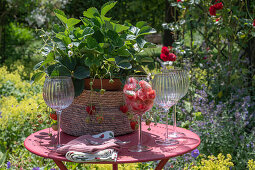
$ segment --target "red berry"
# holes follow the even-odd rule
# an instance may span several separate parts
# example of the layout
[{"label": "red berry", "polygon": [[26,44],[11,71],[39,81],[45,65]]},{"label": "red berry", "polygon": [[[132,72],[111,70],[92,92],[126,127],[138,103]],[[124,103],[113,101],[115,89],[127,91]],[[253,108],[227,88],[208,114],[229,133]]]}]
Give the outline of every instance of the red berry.
[{"label": "red berry", "polygon": [[156,95],[155,90],[150,90],[152,91],[147,92],[147,98],[150,99],[155,99]]},{"label": "red berry", "polygon": [[88,106],[87,105],[86,110],[89,115],[92,115],[95,111],[96,113],[96,109],[94,105],[90,106]]},{"label": "red berry", "polygon": [[150,84],[144,80],[141,80],[139,83],[140,87],[141,85],[142,90],[147,92],[152,90],[152,88]]},{"label": "red berry", "polygon": [[104,134],[103,134],[99,136],[101,137],[99,138],[104,138]]},{"label": "red berry", "polygon": [[120,109],[123,113],[127,113],[128,111],[128,106],[126,105],[122,105],[121,107],[120,105]]},{"label": "red berry", "polygon": [[130,125],[133,130],[136,130],[138,127],[138,122],[136,121],[132,121],[131,120]]},{"label": "red berry", "polygon": [[56,120],[57,120],[57,116],[56,112],[54,112],[50,113],[50,115],[51,119]]},{"label": "red berry", "polygon": [[138,98],[139,98],[143,101],[147,99],[147,95],[145,91],[142,90],[144,89],[139,89],[136,93]]}]

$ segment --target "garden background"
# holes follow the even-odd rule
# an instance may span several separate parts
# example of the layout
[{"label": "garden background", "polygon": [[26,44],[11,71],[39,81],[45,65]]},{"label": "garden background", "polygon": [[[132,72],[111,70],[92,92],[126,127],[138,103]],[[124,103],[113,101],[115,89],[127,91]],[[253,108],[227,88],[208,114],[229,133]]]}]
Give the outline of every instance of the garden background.
[{"label": "garden background", "polygon": [[[235,169],[255,169],[254,159],[255,155],[255,99],[254,95],[255,79],[255,55],[254,51],[255,43],[255,2],[251,0],[155,0],[148,1],[138,0],[120,0],[110,14],[113,18],[121,23],[128,21],[133,24],[142,20],[148,22],[162,37],[162,41],[156,41],[158,46],[145,51],[140,55],[153,57],[154,62],[148,63],[148,69],[152,71],[157,67],[162,45],[173,47],[172,51],[177,57],[174,65],[189,70],[191,83],[188,94],[177,106],[177,119],[178,126],[186,128],[200,135],[201,143],[197,151],[170,160],[165,169],[205,169],[225,167]],[[33,66],[44,57],[39,51],[43,44],[41,37],[42,32],[38,29],[50,30],[55,23],[59,23],[53,12],[55,8],[61,9],[70,17],[77,17],[82,16],[82,12],[89,7],[99,7],[107,1],[100,0],[96,1],[68,0],[1,0],[0,5],[0,94],[0,169],[52,169],[57,168],[52,160],[43,159],[28,152],[23,145],[24,139],[33,132],[51,126],[52,122],[49,115],[45,113],[46,108],[42,96],[43,79],[38,83],[31,85],[30,80],[34,73]],[[87,165],[72,163],[67,163],[68,169],[108,169],[112,167],[107,165]],[[125,165],[118,167],[125,169],[154,169],[156,162]],[[161,121],[159,115],[154,121]]]}]

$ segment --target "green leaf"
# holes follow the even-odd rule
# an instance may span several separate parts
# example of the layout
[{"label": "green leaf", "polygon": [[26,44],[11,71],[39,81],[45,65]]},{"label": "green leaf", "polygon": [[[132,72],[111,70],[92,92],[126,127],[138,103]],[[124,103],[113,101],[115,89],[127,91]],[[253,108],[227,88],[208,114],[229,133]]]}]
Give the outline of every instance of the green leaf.
[{"label": "green leaf", "polygon": [[85,65],[89,67],[91,67],[93,65],[100,66],[101,64],[100,59],[99,58],[94,56],[95,55],[89,54],[87,54],[87,57],[85,59]]},{"label": "green leaf", "polygon": [[65,30],[65,28],[57,24],[54,24],[53,26],[53,30],[55,33],[64,32]]},{"label": "green leaf", "polygon": [[94,30],[92,29],[93,28],[87,27],[83,30],[82,36],[86,36],[90,35],[94,33]]},{"label": "green leaf", "polygon": [[58,59],[59,62],[70,70],[73,71],[74,71],[76,64],[76,59],[73,57],[69,57],[66,55],[61,55]]},{"label": "green leaf", "polygon": [[79,80],[81,79],[73,79],[73,81],[75,92],[75,97],[79,96],[82,92],[84,88],[84,80],[83,79]]},{"label": "green leaf", "polygon": [[126,36],[126,40],[135,40],[136,38],[136,36],[134,35],[129,34]]},{"label": "green leaf", "polygon": [[119,24],[113,23],[114,22],[105,21],[106,25],[106,27],[110,30],[112,30],[118,33],[129,29],[129,28],[130,27]]},{"label": "green leaf", "polygon": [[41,61],[35,65],[33,69],[34,70],[38,70],[41,66],[44,61]]},{"label": "green leaf", "polygon": [[120,32],[125,31],[123,30],[128,30],[129,28],[130,27],[119,24],[114,24],[113,27],[114,30],[119,33]]},{"label": "green leaf", "polygon": [[131,31],[134,35],[138,35],[138,32],[141,30],[138,28],[133,26],[131,27],[130,27],[129,31]]},{"label": "green leaf", "polygon": [[54,53],[52,50],[47,56],[46,58],[41,65],[42,66],[43,66],[53,61],[54,61],[55,57],[54,59]]},{"label": "green leaf", "polygon": [[58,64],[55,64],[48,66],[45,70],[46,73],[49,77],[53,71],[54,70],[57,65],[58,67]]},{"label": "green leaf", "polygon": [[110,10],[114,7],[117,2],[118,1],[113,2],[115,1],[110,1],[106,3],[101,7],[101,16],[103,16]]},{"label": "green leaf", "polygon": [[116,47],[121,47],[126,43],[120,38],[115,39],[113,41],[113,45]]},{"label": "green leaf", "polygon": [[145,44],[148,42],[143,39],[139,37],[137,39],[137,44],[140,49],[142,49],[145,45]]},{"label": "green leaf", "polygon": [[78,66],[75,70],[73,76],[78,79],[82,79],[86,78],[90,76],[90,71],[88,67],[80,66]]},{"label": "green leaf", "polygon": [[117,54],[120,56],[131,56],[131,53],[125,48],[127,47],[123,47],[117,50]]},{"label": "green leaf", "polygon": [[55,9],[54,12],[57,17],[64,23],[67,24],[67,20],[66,16],[64,12],[58,9]]},{"label": "green leaf", "polygon": [[83,12],[83,15],[88,18],[94,18],[96,16],[100,17],[100,15],[98,11],[95,7],[92,7]]},{"label": "green leaf", "polygon": [[98,45],[98,44],[95,38],[91,37],[90,35],[88,38],[87,36],[87,45],[89,49],[93,49],[97,47]]},{"label": "green leaf", "polygon": [[71,18],[67,20],[67,26],[68,28],[72,27],[80,22],[80,20],[79,19]]},{"label": "green leaf", "polygon": [[144,63],[153,62],[154,62],[153,58],[149,57],[142,57],[140,60],[140,62]]},{"label": "green leaf", "polygon": [[140,21],[136,23],[136,27],[140,28],[140,29],[145,26],[147,26],[147,22],[143,21]]},{"label": "green leaf", "polygon": [[123,69],[131,69],[132,68],[132,64],[131,66],[130,62],[132,58],[130,57],[123,57],[117,56],[115,59],[117,66]]},{"label": "green leaf", "polygon": [[62,32],[56,34],[56,38],[57,38],[61,40],[65,37],[66,37],[64,33]]},{"label": "green leaf", "polygon": [[31,79],[30,84],[34,84],[32,83],[37,82],[46,74],[44,72],[38,72],[34,74]]},{"label": "green leaf", "polygon": [[71,42],[71,38],[67,37],[63,37],[63,39],[62,39],[66,46],[69,46],[67,45],[71,44],[72,40]]},{"label": "green leaf", "polygon": [[156,33],[156,30],[152,28],[149,26],[145,26],[143,27],[142,27],[138,33],[138,36],[142,35],[153,34],[151,33]]},{"label": "green leaf", "polygon": [[0,166],[2,166],[3,165],[5,161],[7,156],[7,152],[5,153],[0,152]]},{"label": "green leaf", "polygon": [[59,64],[60,65],[57,65],[51,73],[50,76],[71,76],[71,72],[64,66]]}]

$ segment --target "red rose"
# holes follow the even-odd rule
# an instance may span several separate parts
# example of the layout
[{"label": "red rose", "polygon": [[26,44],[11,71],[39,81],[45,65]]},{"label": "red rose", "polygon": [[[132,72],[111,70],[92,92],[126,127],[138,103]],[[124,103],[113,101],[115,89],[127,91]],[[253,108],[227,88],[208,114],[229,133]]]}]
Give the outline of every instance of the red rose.
[{"label": "red rose", "polygon": [[216,16],[216,8],[213,6],[215,5],[211,6],[210,5],[209,11],[211,16]]},{"label": "red rose", "polygon": [[177,0],[177,2],[182,2],[182,0]]},{"label": "red rose", "polygon": [[169,55],[169,51],[168,47],[164,46],[163,45],[161,52],[162,53],[167,55],[168,53]]},{"label": "red rose", "polygon": [[171,54],[170,52],[168,61],[176,61],[176,55],[172,53]]},{"label": "red rose", "polygon": [[255,28],[255,20],[254,18],[253,25]]},{"label": "red rose", "polygon": [[220,3],[218,3],[214,5],[213,5],[216,10],[219,10],[223,8],[223,5],[221,1]]},{"label": "red rose", "polygon": [[161,53],[160,58],[164,61],[168,61],[167,55],[163,53]]}]

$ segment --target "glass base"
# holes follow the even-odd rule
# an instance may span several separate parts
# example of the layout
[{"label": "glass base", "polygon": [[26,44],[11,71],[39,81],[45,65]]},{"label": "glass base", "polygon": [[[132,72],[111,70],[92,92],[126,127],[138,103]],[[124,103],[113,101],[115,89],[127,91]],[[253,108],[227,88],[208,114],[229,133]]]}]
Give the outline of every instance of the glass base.
[{"label": "glass base", "polygon": [[171,133],[167,136],[170,138],[179,138],[187,136],[183,133],[178,132],[174,132],[172,133]]},{"label": "glass base", "polygon": [[160,140],[155,140],[156,144],[160,145],[171,146],[179,144],[180,143],[176,140],[172,139],[162,139]]},{"label": "glass base", "polygon": [[152,150],[152,148],[148,146],[140,145],[135,145],[137,146],[133,146],[128,149],[130,152],[144,152]]}]

